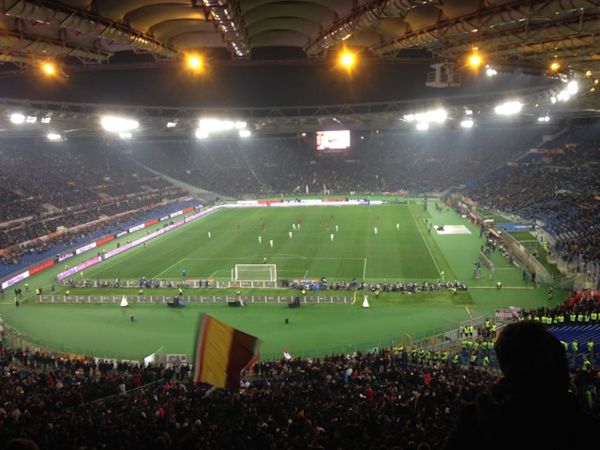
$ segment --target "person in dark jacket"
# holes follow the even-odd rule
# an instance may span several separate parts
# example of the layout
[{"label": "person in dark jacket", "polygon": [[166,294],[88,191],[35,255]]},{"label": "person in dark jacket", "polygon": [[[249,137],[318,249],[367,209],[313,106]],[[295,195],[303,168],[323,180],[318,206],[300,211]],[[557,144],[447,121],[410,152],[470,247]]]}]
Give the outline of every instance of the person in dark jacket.
[{"label": "person in dark jacket", "polygon": [[464,407],[460,414],[455,428],[446,441],[444,449],[449,450],[527,448],[546,449],[586,448],[590,444],[593,449],[594,431],[600,428],[600,421],[584,412],[578,403],[576,397],[569,392],[570,384],[568,364],[565,351],[559,340],[550,333],[543,324],[531,321],[523,321],[508,325],[500,334],[495,346],[498,361],[504,377],[492,387],[489,394],[481,394],[475,402]]}]

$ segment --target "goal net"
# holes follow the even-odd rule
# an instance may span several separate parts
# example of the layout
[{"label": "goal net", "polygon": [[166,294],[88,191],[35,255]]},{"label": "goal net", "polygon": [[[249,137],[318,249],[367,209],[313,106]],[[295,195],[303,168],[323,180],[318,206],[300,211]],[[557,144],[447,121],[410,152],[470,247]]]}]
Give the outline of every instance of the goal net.
[{"label": "goal net", "polygon": [[233,281],[269,281],[273,282],[277,281],[277,272],[275,264],[236,264],[233,273]]}]

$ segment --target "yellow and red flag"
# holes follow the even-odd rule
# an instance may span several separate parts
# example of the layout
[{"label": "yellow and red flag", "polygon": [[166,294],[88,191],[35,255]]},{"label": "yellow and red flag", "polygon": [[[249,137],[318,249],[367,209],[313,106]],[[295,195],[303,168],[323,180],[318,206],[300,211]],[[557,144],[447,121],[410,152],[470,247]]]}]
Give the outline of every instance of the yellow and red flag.
[{"label": "yellow and red flag", "polygon": [[240,383],[240,374],[242,370],[251,366],[258,360],[261,340],[254,336],[247,334],[224,323],[207,314],[200,314],[194,354],[194,382],[201,382],[228,389],[239,389]]}]

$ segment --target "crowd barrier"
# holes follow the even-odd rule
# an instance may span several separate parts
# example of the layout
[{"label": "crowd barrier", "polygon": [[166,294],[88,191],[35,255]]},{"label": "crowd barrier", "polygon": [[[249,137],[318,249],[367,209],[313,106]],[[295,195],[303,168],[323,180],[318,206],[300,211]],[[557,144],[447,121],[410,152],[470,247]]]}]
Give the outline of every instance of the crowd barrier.
[{"label": "crowd barrier", "polygon": [[[204,296],[180,296],[179,300],[181,304],[206,304],[235,302],[241,300],[246,304],[271,303],[277,304],[282,303],[291,303],[294,299],[299,298],[301,304],[352,304],[352,297],[328,296],[288,296],[266,295],[206,295]],[[128,304],[166,304],[172,302],[174,298],[173,296],[136,295],[109,295],[105,296],[97,295],[88,296],[74,295],[41,295],[36,298],[36,303],[61,303],[84,304],[120,304],[123,298],[127,299]]]}]

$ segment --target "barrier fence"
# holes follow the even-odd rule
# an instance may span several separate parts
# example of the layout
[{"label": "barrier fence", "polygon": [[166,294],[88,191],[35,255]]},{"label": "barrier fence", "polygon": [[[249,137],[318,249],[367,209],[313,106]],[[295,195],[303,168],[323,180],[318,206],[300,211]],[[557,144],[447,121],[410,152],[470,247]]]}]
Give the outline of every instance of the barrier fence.
[{"label": "barrier fence", "polygon": [[[272,288],[283,287],[274,281],[234,281],[200,280],[187,279],[178,281],[176,280],[163,279],[161,280],[146,281],[151,284],[151,288],[243,288]],[[68,279],[62,280],[61,284],[65,287],[92,287],[103,288],[108,287],[117,288],[121,287],[128,288],[140,288],[140,279],[112,279]]]},{"label": "barrier fence", "polygon": [[[200,296],[181,296],[177,297],[181,304],[200,304],[223,303],[233,303],[241,300],[244,304],[263,303],[284,304],[292,303],[295,299],[299,299],[300,304],[352,304],[352,297],[326,296],[289,296],[267,295],[202,295]],[[102,304],[106,303],[111,304],[120,303],[124,297],[127,299],[128,304],[165,304],[173,302],[176,297],[172,296],[134,295],[113,295],[101,296],[93,295],[89,296],[75,295],[41,295],[36,298],[36,303],[62,303],[85,304]]]}]

